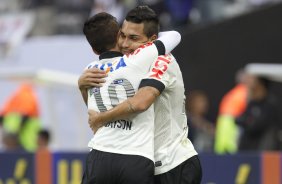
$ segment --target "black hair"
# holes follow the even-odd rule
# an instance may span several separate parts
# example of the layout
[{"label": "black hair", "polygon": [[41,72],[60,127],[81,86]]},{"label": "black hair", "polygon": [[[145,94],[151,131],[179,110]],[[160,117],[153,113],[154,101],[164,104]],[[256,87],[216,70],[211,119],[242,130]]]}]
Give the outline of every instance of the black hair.
[{"label": "black hair", "polygon": [[39,131],[38,134],[39,136],[48,142],[50,141],[50,134],[48,130],[43,129]]},{"label": "black hair", "polygon": [[100,54],[114,48],[117,42],[117,36],[119,29],[119,25],[116,19],[116,18],[109,14],[104,12],[97,14],[93,16],[88,20],[84,23],[83,32],[92,48],[94,50]]},{"label": "black hair", "polygon": [[149,38],[155,34],[157,35],[159,31],[159,20],[157,15],[152,9],[147,6],[137,6],[137,7],[128,12],[125,19],[126,21],[135,23],[139,24],[144,23],[144,34]]}]

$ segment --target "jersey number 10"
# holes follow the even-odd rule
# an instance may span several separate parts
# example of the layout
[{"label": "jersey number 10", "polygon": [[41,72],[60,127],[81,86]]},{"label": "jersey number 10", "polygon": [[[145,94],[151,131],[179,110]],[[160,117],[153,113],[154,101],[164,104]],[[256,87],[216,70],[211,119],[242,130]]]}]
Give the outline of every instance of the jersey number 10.
[{"label": "jersey number 10", "polygon": [[[122,86],[125,91],[127,99],[128,98],[134,96],[135,92],[133,87],[131,83],[127,79],[121,78],[120,78],[112,81],[110,85],[108,87],[108,92],[111,103],[111,106],[114,107],[121,103],[119,97],[118,98],[117,86]],[[108,110],[104,104],[103,100],[101,95],[100,88],[95,87],[90,90],[90,97],[93,93],[98,108],[100,111],[101,112],[107,111]]]}]

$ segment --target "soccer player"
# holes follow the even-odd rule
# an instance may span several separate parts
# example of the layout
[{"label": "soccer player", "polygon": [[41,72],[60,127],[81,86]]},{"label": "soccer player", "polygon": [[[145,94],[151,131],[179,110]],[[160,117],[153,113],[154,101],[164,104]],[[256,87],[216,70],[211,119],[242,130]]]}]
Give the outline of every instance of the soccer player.
[{"label": "soccer player", "polygon": [[[105,126],[98,129],[95,127],[91,127],[95,134],[88,145],[93,150],[87,155],[86,167],[82,183],[88,183],[109,184],[113,183],[130,184],[149,184],[153,183],[154,167],[154,145],[153,140],[154,122],[154,112],[152,108],[147,111],[138,115],[107,122]],[[117,42],[119,27],[114,17],[106,13],[99,13],[88,20],[84,25],[83,31],[94,52],[99,55],[99,61],[95,61],[89,64],[87,68],[100,68],[108,73],[105,84],[101,87],[96,87],[88,89],[87,93],[88,109],[92,109],[101,112],[109,110],[121,102],[134,95],[137,90],[141,80],[149,71],[152,62],[156,60],[158,56],[169,53],[180,41],[180,34],[172,31],[161,37],[153,43],[149,43],[142,45],[132,53],[124,56],[118,51]],[[175,38],[172,42],[169,39],[171,36]],[[82,90],[84,96],[86,92]]]},{"label": "soccer player", "polygon": [[[156,62],[152,64],[149,74],[142,81],[137,92],[133,97],[128,99],[111,110],[100,113],[89,111],[89,123],[93,126],[101,126],[106,122],[111,121],[142,112],[149,107],[154,101],[155,121],[154,142],[155,150],[155,183],[159,184],[197,184],[201,182],[202,175],[202,171],[199,159],[193,145],[187,137],[188,131],[185,109],[185,104],[184,85],[180,69],[174,57],[170,54],[163,56],[159,56]],[[123,52],[132,52],[144,42],[135,38],[146,40],[150,39],[146,30],[146,26],[153,27],[137,15],[147,11],[138,7],[130,12],[129,12],[121,28],[121,35],[119,42]]]}]

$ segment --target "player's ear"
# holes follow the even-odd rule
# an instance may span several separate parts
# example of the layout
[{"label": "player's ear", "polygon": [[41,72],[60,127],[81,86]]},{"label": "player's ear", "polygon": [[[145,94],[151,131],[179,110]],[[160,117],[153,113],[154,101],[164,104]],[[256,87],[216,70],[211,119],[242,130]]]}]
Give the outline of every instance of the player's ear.
[{"label": "player's ear", "polygon": [[155,41],[157,39],[157,35],[155,34],[153,35],[148,39],[152,42]]}]

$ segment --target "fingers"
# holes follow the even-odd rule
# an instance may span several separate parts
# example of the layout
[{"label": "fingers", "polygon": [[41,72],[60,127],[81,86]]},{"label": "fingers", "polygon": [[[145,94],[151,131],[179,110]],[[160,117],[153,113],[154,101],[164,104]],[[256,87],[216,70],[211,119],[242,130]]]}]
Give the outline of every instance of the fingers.
[{"label": "fingers", "polygon": [[103,83],[104,83],[107,81],[103,78],[107,77],[107,74],[103,71],[96,68],[90,68],[92,69],[88,69],[79,77],[78,84],[79,88],[81,89],[85,89],[93,87],[102,87]]},{"label": "fingers", "polygon": [[[90,116],[88,119],[88,122],[89,126],[92,130],[93,132],[95,130],[95,126],[92,122]],[[90,114],[92,112],[88,112],[89,116]]]},{"label": "fingers", "polygon": [[95,115],[99,114],[95,111],[90,109],[89,108],[88,113],[89,117],[88,115],[88,121],[89,125],[95,125],[95,121],[96,121]]},{"label": "fingers", "polygon": [[96,111],[89,109],[88,112],[89,117],[88,118],[88,122],[89,126],[94,133],[96,133],[96,132],[99,128],[99,127],[96,123],[95,125],[96,118],[95,120],[95,115],[98,114]]},{"label": "fingers", "polygon": [[97,68],[89,68],[91,69],[87,69],[84,73],[87,77],[102,78],[107,77],[107,72],[99,69]]},{"label": "fingers", "polygon": [[95,84],[104,83],[107,81],[103,78],[107,77],[107,74],[103,71],[96,68],[94,69],[89,69],[89,71],[86,71],[86,72],[82,78],[84,78],[84,79],[87,84],[92,83],[97,83]]},{"label": "fingers", "polygon": [[88,123],[89,123],[89,126],[94,133],[96,133],[96,132],[99,128],[95,126],[96,125],[92,123],[90,119]]},{"label": "fingers", "polygon": [[85,70],[93,73],[97,73],[98,75],[98,73],[102,74],[106,74],[107,73],[103,70],[101,70],[97,68],[92,68]]},{"label": "fingers", "polygon": [[90,121],[91,117],[90,118],[91,114],[95,113],[95,111],[90,109],[88,111],[89,119]]},{"label": "fingers", "polygon": [[95,81],[91,82],[93,81],[88,81],[87,84],[86,84],[82,87],[89,88],[98,87],[102,87],[104,83],[103,81]]},{"label": "fingers", "polygon": [[107,81],[105,79],[101,78],[96,78],[93,77],[85,79],[87,83],[104,83]]},{"label": "fingers", "polygon": [[85,77],[92,78],[98,78],[99,79],[107,77],[107,74],[105,73],[99,73],[87,72],[86,74],[85,72]]}]

